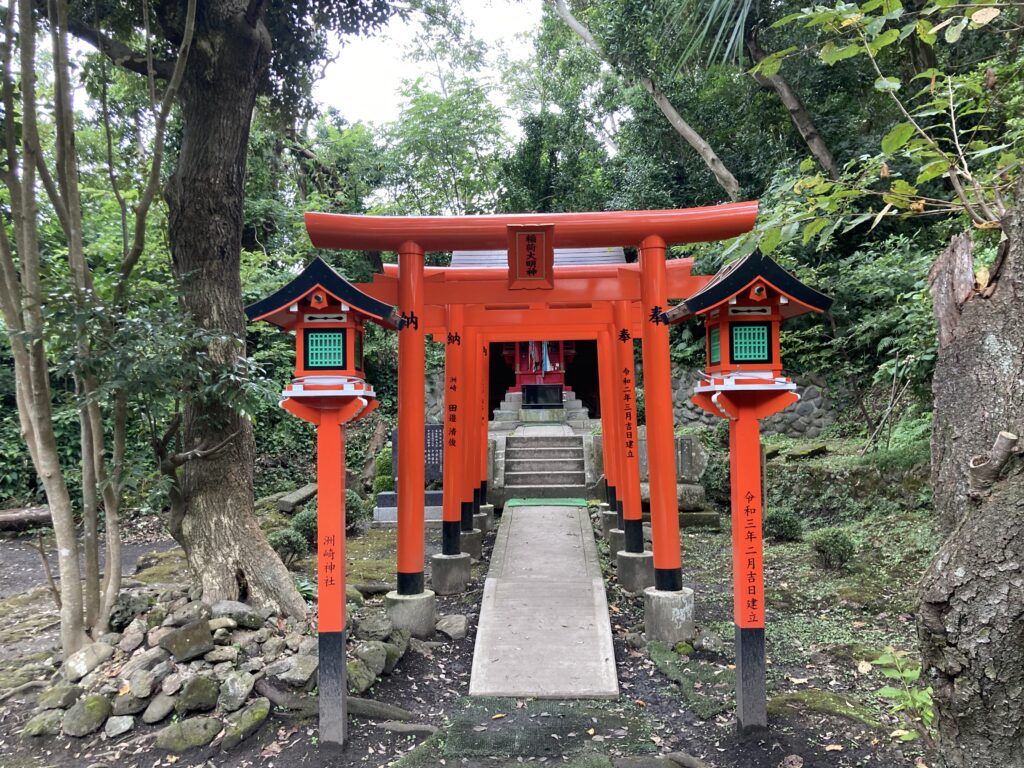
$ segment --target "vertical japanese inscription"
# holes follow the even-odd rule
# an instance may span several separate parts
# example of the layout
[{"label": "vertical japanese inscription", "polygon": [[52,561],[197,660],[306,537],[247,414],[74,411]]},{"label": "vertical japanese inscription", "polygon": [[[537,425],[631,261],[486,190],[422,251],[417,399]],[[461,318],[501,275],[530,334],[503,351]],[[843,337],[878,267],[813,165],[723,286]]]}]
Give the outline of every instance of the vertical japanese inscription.
[{"label": "vertical japanese inscription", "polygon": [[625,413],[625,428],[623,434],[625,454],[626,459],[634,459],[636,455],[634,392],[632,376],[632,372],[627,368],[622,368],[623,405]]},{"label": "vertical japanese inscription", "polygon": [[736,624],[743,628],[764,628],[763,561],[763,544],[760,495],[749,488],[740,490],[740,497],[736,502],[739,507],[741,524],[739,534],[740,538],[738,548],[740,556],[736,566],[740,576],[734,597],[734,612]]}]

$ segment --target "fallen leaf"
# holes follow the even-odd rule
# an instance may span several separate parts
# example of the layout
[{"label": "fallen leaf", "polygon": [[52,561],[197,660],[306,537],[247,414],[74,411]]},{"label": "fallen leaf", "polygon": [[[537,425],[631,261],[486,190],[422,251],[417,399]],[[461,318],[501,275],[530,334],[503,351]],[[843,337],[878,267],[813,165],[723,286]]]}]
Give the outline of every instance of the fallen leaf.
[{"label": "fallen leaf", "polygon": [[789,677],[787,678],[791,683],[799,685],[808,683],[809,678],[803,678]]},{"label": "fallen leaf", "polygon": [[897,729],[890,733],[890,737],[895,738],[901,738],[909,734],[909,731],[905,729]]},{"label": "fallen leaf", "polygon": [[176,763],[179,759],[177,756],[171,755],[166,758],[166,759],[168,763],[172,764]]},{"label": "fallen leaf", "polygon": [[803,758],[800,755],[792,754],[785,758],[780,765],[780,768],[802,768],[804,764]]},{"label": "fallen leaf", "polygon": [[861,660],[857,666],[857,671],[861,674],[868,674],[874,669],[871,663],[865,660]]},{"label": "fallen leaf", "polygon": [[825,746],[825,752],[839,752],[843,751],[843,747],[838,744],[830,744]]},{"label": "fallen leaf", "polygon": [[595,733],[595,729],[593,728],[591,728],[586,731],[587,734],[593,736]]},{"label": "fallen leaf", "polygon": [[498,713],[494,715],[493,715],[491,719],[496,720],[504,718],[507,716],[505,713]]}]

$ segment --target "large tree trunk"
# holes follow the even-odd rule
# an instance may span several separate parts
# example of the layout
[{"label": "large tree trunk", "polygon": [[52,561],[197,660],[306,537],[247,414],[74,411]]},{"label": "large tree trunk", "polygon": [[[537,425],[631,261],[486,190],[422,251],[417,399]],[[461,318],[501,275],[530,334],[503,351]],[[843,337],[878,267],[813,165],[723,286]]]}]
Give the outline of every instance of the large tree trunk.
[{"label": "large tree trunk", "polygon": [[[206,3],[197,21],[195,40],[180,92],[183,123],[182,143],[176,169],[166,188],[173,265],[181,287],[185,310],[196,324],[225,337],[209,347],[212,361],[231,367],[244,352],[245,325],[240,282],[240,256],[247,145],[259,78],[270,57],[270,37],[260,15],[247,19],[245,3]],[[186,405],[182,434],[185,452],[225,444],[218,450],[185,463],[180,486],[187,510],[177,535],[203,588],[204,600],[237,599],[245,588],[253,602],[275,606],[293,616],[305,616],[306,606],[287,571],[265,541],[253,513],[254,438],[251,423],[221,402],[194,400]]]},{"label": "large tree trunk", "polygon": [[[949,767],[986,766],[1024,766],[1024,711],[1019,698],[1024,685],[1024,471],[1020,458],[993,448],[1001,431],[1021,435],[1024,419],[1024,247],[1021,203],[1005,225],[1010,239],[996,266],[994,291],[974,293],[963,301],[963,286],[970,283],[970,262],[960,252],[970,240],[957,238],[933,274],[941,343],[934,377],[933,488],[937,508],[952,531],[922,579],[918,629],[926,680],[933,686],[940,759]],[[990,456],[998,464],[1008,459],[994,481],[970,469]]]}]

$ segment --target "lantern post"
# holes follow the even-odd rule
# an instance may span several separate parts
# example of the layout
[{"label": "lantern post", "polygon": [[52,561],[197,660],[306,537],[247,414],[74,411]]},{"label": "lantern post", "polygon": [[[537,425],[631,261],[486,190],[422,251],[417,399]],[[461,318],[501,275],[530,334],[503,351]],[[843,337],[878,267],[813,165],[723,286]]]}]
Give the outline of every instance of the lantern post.
[{"label": "lantern post", "polygon": [[363,363],[363,343],[365,322],[374,322],[394,330],[398,325],[393,308],[359,291],[319,259],[315,259],[299,276],[267,298],[245,309],[250,320],[263,320],[296,334],[296,365],[293,381],[284,389],[280,405],[291,414],[317,426],[317,535],[319,678],[319,716],[320,740],[343,745],[346,738],[346,711],[345,498],[344,425],[369,415],[378,405],[373,388],[366,382]]},{"label": "lantern post", "polygon": [[663,316],[669,324],[697,316],[704,321],[707,366],[694,388],[693,402],[705,410],[729,421],[734,619],[735,624],[737,725],[742,732],[767,727],[764,576],[763,571],[763,493],[759,421],[799,401],[794,381],[782,375],[780,332],[782,320],[811,311],[823,312],[832,304],[830,299],[798,281],[769,258],[756,253],[725,266],[705,287]]}]

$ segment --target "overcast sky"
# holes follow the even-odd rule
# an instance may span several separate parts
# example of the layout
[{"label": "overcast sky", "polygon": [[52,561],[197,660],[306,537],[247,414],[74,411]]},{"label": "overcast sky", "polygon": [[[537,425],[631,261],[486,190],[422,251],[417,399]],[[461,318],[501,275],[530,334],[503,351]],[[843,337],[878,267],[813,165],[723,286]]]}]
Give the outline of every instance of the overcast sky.
[{"label": "overcast sky", "polygon": [[[422,73],[419,66],[405,60],[402,55],[411,45],[417,30],[417,20],[407,23],[395,17],[382,33],[371,38],[349,38],[343,46],[335,43],[333,50],[339,57],[327,68],[325,77],[314,89],[314,98],[323,105],[336,107],[349,122],[359,121],[377,123],[394,120],[399,114],[399,90],[402,80],[413,78]],[[532,44],[523,38],[521,33],[529,33],[539,26],[541,15],[541,0],[465,0],[461,5],[462,11],[472,24],[475,35],[489,45],[491,56],[503,50],[513,59],[526,59],[532,51]]]}]

